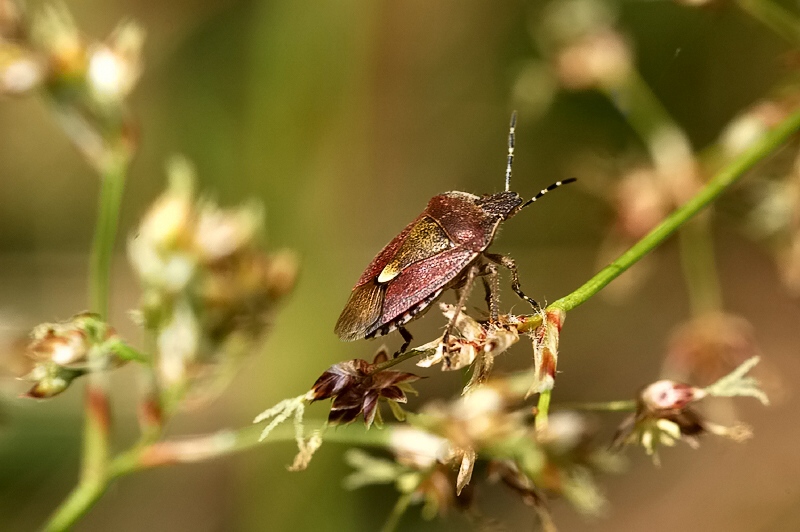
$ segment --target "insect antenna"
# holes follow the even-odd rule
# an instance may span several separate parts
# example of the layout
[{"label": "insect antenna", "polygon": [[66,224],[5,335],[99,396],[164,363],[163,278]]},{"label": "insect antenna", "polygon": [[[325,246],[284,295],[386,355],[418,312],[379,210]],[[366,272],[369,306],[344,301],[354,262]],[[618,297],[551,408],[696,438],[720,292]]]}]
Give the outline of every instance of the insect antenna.
[{"label": "insect antenna", "polygon": [[517,115],[516,111],[513,111],[510,123],[508,139],[508,146],[507,165],[505,177],[505,190],[507,193],[510,189],[510,183],[514,156],[515,140],[515,130]]},{"label": "insect antenna", "polygon": [[570,178],[562,181],[558,181],[541,190],[537,195],[520,206],[517,210],[518,211],[530,205],[536,201],[549,192],[558,188],[564,185],[572,183],[578,180],[575,178]]}]

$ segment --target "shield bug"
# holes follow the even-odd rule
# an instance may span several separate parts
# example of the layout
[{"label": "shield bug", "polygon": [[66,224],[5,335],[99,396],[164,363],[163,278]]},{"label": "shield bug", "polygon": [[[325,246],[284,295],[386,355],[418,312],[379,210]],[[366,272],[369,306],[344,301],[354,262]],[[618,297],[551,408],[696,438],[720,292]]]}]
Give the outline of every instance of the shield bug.
[{"label": "shield bug", "polygon": [[[397,328],[405,341],[396,355],[405,351],[412,338],[405,326],[410,320],[420,315],[447,289],[456,289],[459,311],[465,302],[475,278],[480,277],[484,285],[491,319],[497,319],[497,265],[510,269],[513,291],[536,308],[539,304],[522,292],[515,263],[512,258],[487,252],[501,224],[552,190],[576,180],[569,179],[552,184],[527,201],[509,189],[514,153],[516,113],[511,118],[504,192],[480,196],[453,190],[433,197],[425,210],[383,249],[368,266],[356,284],[335,326],[335,333],[345,342],[385,335]],[[444,335],[450,332],[457,316],[453,316]]]}]

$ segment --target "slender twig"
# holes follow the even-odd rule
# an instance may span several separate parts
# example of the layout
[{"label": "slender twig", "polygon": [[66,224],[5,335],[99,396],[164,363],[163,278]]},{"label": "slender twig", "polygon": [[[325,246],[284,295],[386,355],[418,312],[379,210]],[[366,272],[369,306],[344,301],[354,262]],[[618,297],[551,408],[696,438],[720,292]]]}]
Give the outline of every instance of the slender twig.
[{"label": "slender twig", "polygon": [[397,528],[401,519],[411,502],[413,492],[409,492],[407,493],[402,493],[397,500],[390,514],[381,529],[381,532],[394,532]]},{"label": "slender twig", "polygon": [[662,243],[680,227],[708,205],[742,177],[745,173],[783,144],[789,137],[800,129],[800,110],[797,110],[753,145],[717,173],[702,190],[680,207],[675,210],[648,234],[609,265],[604,268],[575,291],[551,304],[548,308],[569,311],[585,302],[647,254]]},{"label": "slender twig", "polygon": [[636,401],[632,400],[616,400],[618,401],[596,402],[558,403],[553,407],[562,410],[576,410],[602,412],[620,412],[618,411],[628,412],[636,410]]}]

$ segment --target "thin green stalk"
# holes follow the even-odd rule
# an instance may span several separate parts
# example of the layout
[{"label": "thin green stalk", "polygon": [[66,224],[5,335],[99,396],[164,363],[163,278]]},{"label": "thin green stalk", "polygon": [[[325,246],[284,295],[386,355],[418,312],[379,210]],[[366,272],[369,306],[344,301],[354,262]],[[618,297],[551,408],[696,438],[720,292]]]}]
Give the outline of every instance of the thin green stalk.
[{"label": "thin green stalk", "polygon": [[545,390],[540,393],[537,404],[537,409],[535,418],[536,420],[536,427],[537,431],[545,431],[548,425],[550,400],[551,401],[552,390]]},{"label": "thin green stalk", "polygon": [[706,217],[699,217],[685,225],[681,230],[679,236],[681,264],[693,315],[697,316],[721,310],[722,306],[722,293],[717,275],[714,254],[714,244],[711,231],[710,220]]},{"label": "thin green stalk", "polygon": [[584,303],[617,277],[662,243],[680,227],[707,206],[738,180],[749,170],[775,150],[800,128],[800,110],[797,110],[777,126],[716,174],[701,191],[683,205],[675,210],[647,235],[575,291],[551,304],[548,308],[562,310],[567,312]]},{"label": "thin green stalk", "polygon": [[410,504],[413,492],[411,493],[404,493],[400,495],[393,508],[392,511],[381,529],[381,532],[394,532],[397,528],[402,517],[404,515]]},{"label": "thin green stalk", "polygon": [[102,175],[97,220],[92,246],[89,273],[90,309],[104,318],[108,318],[110,273],[117,230],[119,214],[124,190],[125,178],[127,163],[124,158],[120,157],[110,162],[107,169]]},{"label": "thin green stalk", "polygon": [[[110,418],[108,400],[102,375],[90,374],[87,379],[85,394],[85,405],[86,417],[84,426],[81,476],[78,484],[63,503],[57,508],[44,529],[50,531],[65,530],[72,526],[104,493],[108,483]],[[124,157],[112,157],[101,177],[101,187],[97,218],[90,259],[89,276],[90,308],[104,319],[108,317],[110,273],[128,159]]]},{"label": "thin green stalk", "polygon": [[607,412],[630,412],[636,410],[636,401],[632,400],[616,400],[618,401],[596,402],[562,403],[558,403],[556,407],[561,410],[576,410],[600,412],[604,411]]}]

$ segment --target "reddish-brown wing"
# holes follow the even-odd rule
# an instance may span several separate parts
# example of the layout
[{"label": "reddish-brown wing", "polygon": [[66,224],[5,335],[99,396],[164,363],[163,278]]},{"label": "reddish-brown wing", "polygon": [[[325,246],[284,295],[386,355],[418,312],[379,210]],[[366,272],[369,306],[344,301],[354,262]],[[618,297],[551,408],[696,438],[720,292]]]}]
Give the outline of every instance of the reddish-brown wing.
[{"label": "reddish-brown wing", "polygon": [[454,244],[458,246],[462,246],[478,252],[485,250],[491,242],[498,220],[494,220],[475,203],[478,197],[464,192],[453,191],[432,198],[425,212],[445,230]]},{"label": "reddish-brown wing", "polygon": [[405,227],[401,233],[399,234],[382,249],[365,270],[355,286],[358,287],[376,279],[386,265],[396,254],[406,240],[408,235],[421,218],[425,216],[425,212]]},{"label": "reddish-brown wing", "polygon": [[[416,308],[419,303],[427,300],[432,294],[443,289],[460,275],[470,263],[478,257],[479,253],[465,247],[455,247],[439,253],[432,257],[418,262],[404,269],[398,276],[387,283],[382,312],[376,322],[366,331],[366,335],[370,334],[400,317],[406,312]],[[433,303],[431,299],[427,304]]]}]

